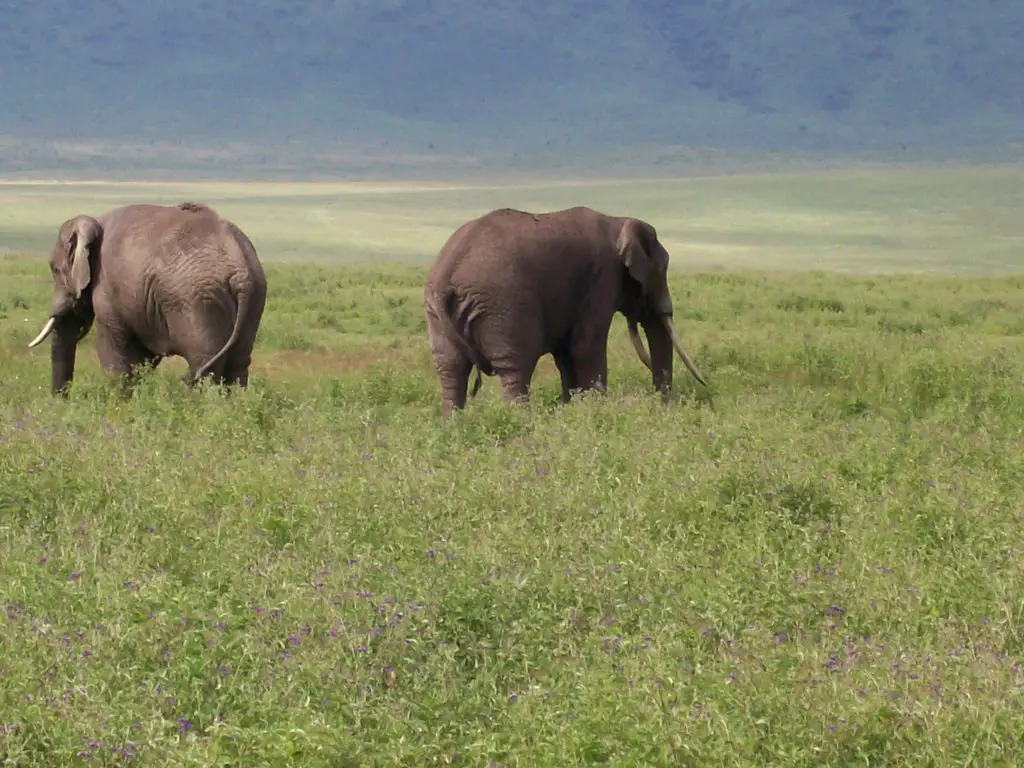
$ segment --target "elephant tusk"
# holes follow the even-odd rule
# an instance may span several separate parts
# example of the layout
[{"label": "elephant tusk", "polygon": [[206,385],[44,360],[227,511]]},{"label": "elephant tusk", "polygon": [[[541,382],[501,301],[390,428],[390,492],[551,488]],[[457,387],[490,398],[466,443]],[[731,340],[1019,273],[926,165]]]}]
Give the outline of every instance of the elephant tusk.
[{"label": "elephant tusk", "polygon": [[56,318],[50,317],[42,330],[36,338],[29,343],[28,347],[32,348],[42,343],[51,333],[56,323]]},{"label": "elephant tusk", "polygon": [[673,345],[684,363],[690,372],[704,387],[708,387],[707,383],[687,354],[677,333],[671,318],[664,315],[664,322]]},{"label": "elephant tusk", "polygon": [[643,343],[639,335],[637,325],[633,320],[628,320],[628,330],[632,344],[638,356],[648,369],[653,371],[652,362],[644,347]]}]

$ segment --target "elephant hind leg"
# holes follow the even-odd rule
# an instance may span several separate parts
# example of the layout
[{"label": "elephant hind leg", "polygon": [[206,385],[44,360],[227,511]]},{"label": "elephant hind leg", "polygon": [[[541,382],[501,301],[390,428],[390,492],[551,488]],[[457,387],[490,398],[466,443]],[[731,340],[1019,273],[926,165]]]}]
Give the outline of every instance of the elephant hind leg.
[{"label": "elephant hind leg", "polygon": [[440,382],[443,420],[447,422],[451,417],[454,410],[464,410],[467,400],[469,379],[473,368],[472,362],[461,350],[457,344],[447,337],[439,320],[428,312],[428,335],[435,369]]},{"label": "elephant hind leg", "polygon": [[434,365],[440,382],[443,418],[446,422],[450,419],[453,411],[464,409],[467,401],[469,379],[472,371],[472,363],[455,349],[453,344],[450,348],[441,341],[434,345],[433,354]]},{"label": "elephant hind leg", "polygon": [[[199,351],[191,351],[184,355],[188,363],[189,367],[181,380],[190,387],[197,385],[199,377],[198,373],[203,367],[210,360],[217,354],[223,341],[215,336],[216,341],[205,343]],[[218,386],[224,384],[228,367],[228,356],[226,355],[209,368],[202,378],[207,379]]]},{"label": "elephant hind leg", "polygon": [[248,368],[243,369],[233,370],[225,375],[226,382],[228,386],[236,386],[241,389],[246,389],[248,385],[249,375]]},{"label": "elephant hind leg", "polygon": [[443,417],[446,422],[451,418],[453,411],[464,409],[467,402],[468,386],[472,365],[467,359],[439,359],[435,357],[435,366],[441,383],[442,407]]},{"label": "elephant hind leg", "polygon": [[[213,355],[194,360],[189,360],[189,368],[182,377],[182,381],[188,386],[193,387],[198,383],[198,378],[197,374],[204,364]],[[226,362],[222,359],[210,369],[206,373],[203,378],[210,380],[214,384],[221,387],[226,381],[225,372]]]},{"label": "elephant hind leg", "polygon": [[265,290],[257,290],[250,299],[248,313],[235,344],[231,348],[225,355],[226,363],[224,370],[224,376],[228,386],[237,386],[242,389],[247,388],[253,352],[258,334],[265,305]]},{"label": "elephant hind leg", "polygon": [[495,372],[502,384],[504,400],[508,403],[525,402],[529,400],[531,382],[536,364],[536,360],[532,364],[514,367],[495,366]]},{"label": "elephant hind leg", "polygon": [[247,388],[251,363],[252,343],[239,338],[236,346],[232,348],[226,356],[225,364],[223,370],[223,378],[228,386],[237,386],[243,389]]},{"label": "elephant hind leg", "polygon": [[[195,386],[198,382],[198,372],[219,353],[228,340],[235,320],[235,307],[229,302],[198,297],[184,307],[183,311],[166,315],[168,333],[173,345],[186,360],[189,366],[188,371],[180,378],[188,386]],[[233,346],[209,368],[202,377],[218,385],[224,384],[226,375],[232,367],[229,362],[237,348]],[[244,334],[235,342],[241,347]]]},{"label": "elephant hind leg", "polygon": [[128,331],[97,324],[96,328],[95,345],[101,367],[107,374],[121,379],[123,394],[129,394],[137,381],[142,368],[155,369],[163,358],[147,349]]}]

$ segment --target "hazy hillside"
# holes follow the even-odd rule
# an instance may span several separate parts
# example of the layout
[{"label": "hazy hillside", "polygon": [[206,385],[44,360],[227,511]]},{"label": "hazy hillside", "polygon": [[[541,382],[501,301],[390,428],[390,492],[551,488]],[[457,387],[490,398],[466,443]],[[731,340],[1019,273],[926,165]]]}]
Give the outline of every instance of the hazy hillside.
[{"label": "hazy hillside", "polygon": [[952,147],[1022,140],[1024,123],[1024,4],[1013,0],[693,0],[682,3],[642,0],[322,0],[316,3],[252,0],[244,4],[197,0],[145,4],[131,0],[24,0],[0,4],[0,136],[8,137],[0,172],[39,157],[40,141],[64,140],[65,162],[83,158],[84,143],[163,142],[213,146],[231,142],[259,145],[249,159],[276,157],[290,141],[297,156],[330,144],[337,150],[513,156],[517,153],[576,151],[597,145],[684,144],[722,148],[832,150]]}]

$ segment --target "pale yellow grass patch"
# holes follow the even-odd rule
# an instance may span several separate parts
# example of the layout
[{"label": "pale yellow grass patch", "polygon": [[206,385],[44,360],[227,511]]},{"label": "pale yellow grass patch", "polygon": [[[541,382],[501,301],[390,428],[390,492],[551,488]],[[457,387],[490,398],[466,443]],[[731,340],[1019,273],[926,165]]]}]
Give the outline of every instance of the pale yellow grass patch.
[{"label": "pale yellow grass patch", "polygon": [[316,181],[270,182],[198,181],[194,183],[153,181],[0,181],[0,250],[47,251],[60,221],[79,213],[96,213],[127,202],[206,202],[234,220],[251,236],[265,260],[431,259],[458,225],[495,208],[510,207],[538,212],[585,204],[611,214],[636,216],[654,223],[679,267],[822,269],[873,271],[1019,271],[1024,265],[1024,170],[1008,167],[873,168],[753,173],[700,177],[589,181],[578,180],[497,182]]}]

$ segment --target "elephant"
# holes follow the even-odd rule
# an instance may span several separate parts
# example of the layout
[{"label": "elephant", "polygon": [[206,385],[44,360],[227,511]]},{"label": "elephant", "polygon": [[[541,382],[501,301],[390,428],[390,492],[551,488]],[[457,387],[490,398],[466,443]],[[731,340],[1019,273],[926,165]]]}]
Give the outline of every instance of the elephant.
[{"label": "elephant", "polygon": [[[615,312],[624,314],[634,350],[652,373],[654,388],[665,396],[671,390],[673,347],[691,374],[706,388],[708,384],[686,352],[673,323],[673,307],[667,283],[669,256],[652,225],[638,218],[611,216],[584,206],[540,213],[507,208],[495,209],[458,227],[443,245],[426,276],[424,303],[433,362],[440,380],[444,420],[465,407],[469,377],[476,367],[472,397],[480,390],[481,374],[500,377],[505,401],[527,400],[534,369],[541,355],[552,354],[561,378],[561,403],[568,402],[573,392],[596,389],[604,393],[607,383],[607,339]],[[648,356],[637,330],[638,323],[644,330],[651,351]]]},{"label": "elephant", "polygon": [[96,324],[95,345],[104,372],[121,377],[127,392],[141,365],[156,366],[166,355],[186,358],[189,368],[183,379],[189,386],[208,375],[217,383],[247,387],[251,357],[266,301],[267,281],[253,244],[240,228],[204,203],[184,202],[177,205],[127,204],[95,216],[80,214],[61,224],[48,262],[54,285],[48,321],[28,348],[36,347],[51,335],[51,394],[66,396],[73,378],[77,345]]}]

